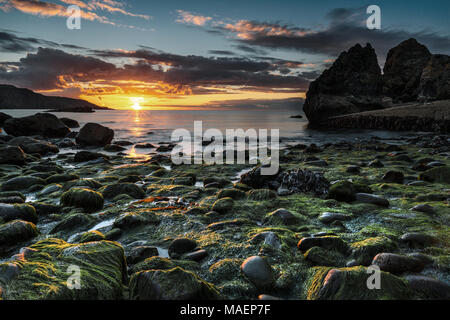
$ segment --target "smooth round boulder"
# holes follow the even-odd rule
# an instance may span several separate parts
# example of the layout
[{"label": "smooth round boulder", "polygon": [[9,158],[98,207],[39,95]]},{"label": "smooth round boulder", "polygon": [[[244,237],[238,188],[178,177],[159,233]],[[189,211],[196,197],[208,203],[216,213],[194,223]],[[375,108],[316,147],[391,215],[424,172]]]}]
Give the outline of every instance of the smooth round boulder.
[{"label": "smooth round boulder", "polygon": [[429,214],[433,214],[436,213],[435,209],[431,206],[427,204],[419,204],[411,208],[412,211],[416,211],[425,213]]},{"label": "smooth round boulder", "polygon": [[65,117],[58,119],[65,124],[68,128],[77,128],[81,125],[79,125],[78,121],[68,118]]},{"label": "smooth round boulder", "polygon": [[374,258],[371,265],[376,265],[383,271],[389,272],[394,274],[398,274],[406,272],[419,272],[423,270],[424,266],[423,262],[419,260],[412,257],[391,253],[378,253]]},{"label": "smooth round boulder", "polygon": [[26,204],[10,204],[0,203],[0,220],[3,220],[3,222],[6,222],[17,219],[35,223],[37,222],[37,216],[35,208],[33,206]]},{"label": "smooth round boulder", "polygon": [[233,208],[234,204],[234,203],[233,199],[229,197],[224,197],[226,198],[217,199],[219,200],[215,201],[211,208],[211,210],[219,213],[224,214],[228,212]]},{"label": "smooth round boulder", "polygon": [[33,223],[21,220],[14,220],[1,225],[0,226],[0,246],[7,245],[14,245],[19,242],[28,240],[38,235],[37,227]]},{"label": "smooth round boulder", "polygon": [[275,224],[292,225],[298,223],[299,219],[299,218],[289,211],[283,208],[280,208],[266,215],[265,219],[265,223]]},{"label": "smooth round boulder", "polygon": [[103,188],[102,193],[104,198],[107,199],[112,199],[119,195],[124,194],[128,195],[133,198],[136,199],[142,199],[146,197],[146,194],[142,188],[137,185],[133,183],[118,183],[114,184],[110,184]]},{"label": "smooth round boulder", "polygon": [[0,164],[6,164],[21,165],[25,164],[25,162],[26,156],[24,152],[20,147],[16,146],[7,146],[5,147],[0,147]]},{"label": "smooth round boulder", "polygon": [[81,163],[79,162],[84,162],[94,160],[100,158],[109,159],[109,157],[108,156],[101,153],[94,152],[88,151],[80,151],[76,153],[74,157],[74,162]]},{"label": "smooth round boulder", "polygon": [[46,137],[64,137],[71,131],[68,127],[54,115],[49,113],[37,113],[37,114],[20,118],[12,118],[5,121],[3,125],[6,132],[11,135],[16,136],[27,136],[38,135]]},{"label": "smooth round boulder", "polygon": [[244,276],[253,284],[258,288],[269,288],[273,285],[275,280],[274,276],[274,272],[272,268],[265,258],[258,256],[253,256],[248,258],[243,262],[241,266],[241,270]]},{"label": "smooth round boulder", "polygon": [[44,179],[32,176],[19,176],[21,177],[16,177],[8,180],[2,184],[2,190],[5,191],[17,191],[29,189],[31,187],[37,185],[46,185],[46,183]]},{"label": "smooth round boulder", "polygon": [[358,202],[366,203],[375,205],[383,207],[389,207],[389,201],[385,199],[375,195],[366,193],[356,193],[355,197]]},{"label": "smooth round boulder", "polygon": [[173,240],[170,244],[168,249],[168,253],[171,258],[179,258],[182,254],[190,252],[197,248],[197,244],[195,240],[190,239],[186,238],[178,238]]},{"label": "smooth round boulder", "polygon": [[395,183],[399,184],[403,184],[404,178],[404,176],[402,172],[396,171],[391,170],[391,171],[386,172],[382,178],[383,181]]},{"label": "smooth round boulder", "polygon": [[75,139],[76,139],[77,144],[88,146],[92,146],[103,147],[108,144],[110,144],[114,136],[114,131],[109,128],[96,123],[86,123],[80,130]]}]

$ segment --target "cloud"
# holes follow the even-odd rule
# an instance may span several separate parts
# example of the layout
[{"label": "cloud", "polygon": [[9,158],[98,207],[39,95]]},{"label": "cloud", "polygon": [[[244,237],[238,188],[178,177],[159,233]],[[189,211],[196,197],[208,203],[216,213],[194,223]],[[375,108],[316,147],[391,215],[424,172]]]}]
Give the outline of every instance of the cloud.
[{"label": "cloud", "polygon": [[181,10],[177,10],[178,16],[176,22],[181,23],[194,25],[199,26],[204,26],[206,22],[212,20],[212,17],[197,15],[191,13],[187,11]]},{"label": "cloud", "polygon": [[215,55],[221,55],[230,56],[237,55],[234,52],[226,50],[209,50],[208,53]]}]

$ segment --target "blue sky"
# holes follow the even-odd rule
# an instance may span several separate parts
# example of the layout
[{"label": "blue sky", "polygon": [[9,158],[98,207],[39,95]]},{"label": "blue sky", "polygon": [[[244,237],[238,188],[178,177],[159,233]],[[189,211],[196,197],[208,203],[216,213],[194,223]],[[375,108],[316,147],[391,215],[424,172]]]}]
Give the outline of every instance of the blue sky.
[{"label": "blue sky", "polygon": [[[132,87],[115,91],[111,89],[129,75],[129,80],[139,82],[136,91],[146,99],[156,97],[152,103],[164,105],[177,101],[187,105],[191,102],[182,97],[199,95],[191,103],[209,103],[228,97],[236,100],[255,99],[264,94],[264,99],[290,99],[303,96],[309,82],[333,61],[340,52],[359,42],[371,42],[376,50],[382,66],[388,49],[409,37],[415,37],[434,53],[450,54],[450,1],[378,1],[369,3],[364,1],[299,1],[170,1],[64,0],[58,1],[24,0],[0,0],[0,81],[30,88],[44,93],[83,97],[93,102],[107,101],[107,95],[131,95]],[[48,80],[41,85],[33,81],[35,69],[47,70],[48,66],[36,64],[47,59],[43,55],[69,63],[73,60],[80,64],[101,64],[109,75],[99,74],[98,69],[82,66],[68,70],[78,76],[48,71]],[[79,4],[84,15],[80,30],[70,30],[66,28],[65,8],[71,4]],[[370,3],[381,7],[381,30],[367,30],[363,24],[367,16],[365,10]],[[215,79],[204,67],[225,68],[222,63],[240,63],[248,60],[252,62],[238,67],[234,73],[226,72]],[[145,62],[151,75],[135,70]],[[233,81],[240,76],[246,77],[244,81]],[[104,81],[113,77],[115,83]],[[190,77],[196,70],[198,77]],[[103,95],[99,95],[104,82]],[[123,50],[119,57],[117,50]],[[87,90],[93,86],[97,90]],[[81,47],[64,46],[68,44]]]}]

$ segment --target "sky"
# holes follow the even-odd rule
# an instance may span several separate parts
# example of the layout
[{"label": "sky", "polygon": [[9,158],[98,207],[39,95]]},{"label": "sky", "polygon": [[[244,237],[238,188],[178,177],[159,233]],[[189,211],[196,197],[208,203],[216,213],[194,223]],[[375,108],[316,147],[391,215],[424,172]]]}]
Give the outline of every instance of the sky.
[{"label": "sky", "polygon": [[[178,1],[58,0],[54,1],[34,0],[0,0],[0,82],[30,89],[43,94],[81,98],[102,106],[125,109],[213,108],[290,108],[300,104],[310,83],[332,64],[339,54],[356,44],[370,43],[375,48],[381,68],[384,63],[388,50],[412,36],[429,48],[432,53],[450,54],[450,1],[403,1],[395,0],[374,2],[326,0],[305,1],[301,0],[257,1],[234,0],[220,1]],[[366,25],[368,6],[376,4],[381,9],[381,29],[369,30]],[[80,10],[80,29],[69,29],[66,22],[74,11],[68,13],[67,8],[75,4]]]}]

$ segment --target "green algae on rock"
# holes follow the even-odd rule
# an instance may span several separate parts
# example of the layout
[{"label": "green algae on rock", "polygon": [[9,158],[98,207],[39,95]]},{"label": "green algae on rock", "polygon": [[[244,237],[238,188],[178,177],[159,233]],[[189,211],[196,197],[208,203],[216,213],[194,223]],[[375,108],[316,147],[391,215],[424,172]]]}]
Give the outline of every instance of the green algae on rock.
[{"label": "green algae on rock", "polygon": [[61,195],[61,204],[65,206],[70,206],[82,208],[89,212],[93,212],[102,209],[104,201],[102,194],[98,192],[85,188],[72,188]]}]

